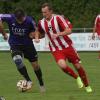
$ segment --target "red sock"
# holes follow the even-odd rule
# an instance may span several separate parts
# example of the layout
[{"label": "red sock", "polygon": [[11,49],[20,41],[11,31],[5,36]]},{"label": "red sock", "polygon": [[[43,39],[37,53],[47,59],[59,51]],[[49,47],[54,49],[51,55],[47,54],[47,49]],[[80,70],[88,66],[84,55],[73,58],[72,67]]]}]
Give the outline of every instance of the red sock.
[{"label": "red sock", "polygon": [[88,86],[89,82],[88,84],[88,80],[85,72],[83,68],[82,67],[78,69],[79,76],[80,76],[85,86]]},{"label": "red sock", "polygon": [[71,68],[67,66],[66,68],[62,68],[63,71],[71,76],[76,79],[78,76]]}]

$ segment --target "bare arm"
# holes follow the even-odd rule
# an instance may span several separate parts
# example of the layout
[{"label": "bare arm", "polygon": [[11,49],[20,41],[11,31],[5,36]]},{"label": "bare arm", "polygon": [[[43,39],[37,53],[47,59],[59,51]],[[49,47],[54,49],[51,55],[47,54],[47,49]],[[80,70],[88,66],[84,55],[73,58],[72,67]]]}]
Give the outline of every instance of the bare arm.
[{"label": "bare arm", "polygon": [[64,31],[60,32],[59,32],[55,34],[52,34],[52,38],[54,39],[60,36],[69,35],[71,34],[71,28],[69,28],[68,24],[67,24],[65,19],[61,16],[58,16],[56,17],[58,25],[61,29],[62,30]]},{"label": "bare arm", "polygon": [[66,29],[62,32],[58,32],[57,34],[52,34],[52,38],[54,39],[60,36],[69,35],[71,34],[71,29],[69,28],[64,28]]},{"label": "bare arm", "polygon": [[30,38],[34,39],[34,42],[39,43],[40,42],[39,38],[40,34],[38,30],[37,31],[37,27],[35,32],[31,32],[29,36],[30,36]]},{"label": "bare arm", "polygon": [[97,26],[96,28],[98,21],[98,15],[95,20],[93,30],[92,38],[94,41],[95,38],[96,30]]},{"label": "bare arm", "polygon": [[5,35],[4,28],[2,21],[0,21],[0,31],[3,36]]},{"label": "bare arm", "polygon": [[69,35],[71,34],[71,29],[69,28],[67,28],[62,32],[57,33],[59,37],[60,36]]},{"label": "bare arm", "polygon": [[96,27],[96,25],[94,25],[92,37],[93,41],[95,39]]},{"label": "bare arm", "polygon": [[34,35],[35,39],[34,41],[37,43],[39,43],[41,38],[44,38],[45,37],[45,33],[40,33],[38,29],[37,29],[35,33],[35,37]]},{"label": "bare arm", "polygon": [[35,39],[39,39],[40,35],[40,33],[37,28],[35,34]]},{"label": "bare arm", "polygon": [[96,30],[96,25],[94,25],[93,30],[93,34],[95,34]]},{"label": "bare arm", "polygon": [[0,19],[0,31],[6,41],[8,39],[8,35],[7,34],[4,30],[4,27],[2,21]]}]

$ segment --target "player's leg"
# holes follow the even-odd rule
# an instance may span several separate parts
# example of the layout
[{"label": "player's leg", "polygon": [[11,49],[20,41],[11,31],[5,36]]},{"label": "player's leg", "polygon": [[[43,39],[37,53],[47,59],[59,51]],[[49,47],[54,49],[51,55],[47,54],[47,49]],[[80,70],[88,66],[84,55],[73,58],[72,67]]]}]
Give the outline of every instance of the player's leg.
[{"label": "player's leg", "polygon": [[22,53],[23,52],[19,51],[15,46],[14,48],[10,48],[12,49],[11,52],[12,58],[17,67],[17,69],[22,76],[28,81],[32,81],[31,80],[27,72],[27,70],[23,62]]},{"label": "player's leg", "polygon": [[[57,52],[53,52],[53,56],[55,57],[56,61],[60,67],[63,71],[64,72],[69,75],[75,79],[76,79],[79,89],[80,88],[84,87],[83,86],[83,84],[80,78],[74,71],[75,70],[71,70],[73,69],[69,67],[66,63],[65,59],[66,57],[64,56],[68,56],[65,54],[67,53],[64,54],[60,51],[55,51]],[[65,52],[68,52],[67,51],[66,49]],[[64,52],[64,51],[63,51],[63,52]]]},{"label": "player's leg", "polygon": [[[77,70],[80,77],[83,82],[85,87],[90,87],[89,84],[86,74],[86,73],[81,64],[81,62],[79,56],[74,48],[72,48],[74,47],[70,48],[70,52],[71,52],[69,55],[69,59],[76,69]],[[92,92],[92,89],[90,89],[89,92]],[[87,91],[88,93],[88,90]]]},{"label": "player's leg", "polygon": [[39,83],[41,92],[45,92],[44,83],[42,76],[42,72],[39,64],[38,63],[38,56],[36,51],[33,45],[26,47],[26,49],[24,53],[25,56],[29,61],[31,63],[34,70],[34,71]]},{"label": "player's leg", "polygon": [[92,92],[92,90],[89,84],[89,82],[87,78],[86,73],[84,69],[80,63],[75,63],[77,64],[73,64],[78,72],[78,73],[81,78],[81,79],[83,82],[87,92]]},{"label": "player's leg", "polygon": [[[100,60],[100,49],[98,52],[98,60]],[[98,38],[100,41],[100,35],[98,33]]]},{"label": "player's leg", "polygon": [[99,55],[98,53],[98,60],[100,60],[100,51],[98,51]]},{"label": "player's leg", "polygon": [[78,76],[66,63],[65,58],[66,58],[62,51],[56,51],[51,53],[53,54],[53,55],[57,63],[64,73],[65,73],[76,79]]},{"label": "player's leg", "polygon": [[33,61],[35,62],[31,62],[33,68],[39,82],[40,87],[40,91],[43,92],[45,92],[44,82],[42,76],[42,72],[40,67],[38,63],[38,61]]}]

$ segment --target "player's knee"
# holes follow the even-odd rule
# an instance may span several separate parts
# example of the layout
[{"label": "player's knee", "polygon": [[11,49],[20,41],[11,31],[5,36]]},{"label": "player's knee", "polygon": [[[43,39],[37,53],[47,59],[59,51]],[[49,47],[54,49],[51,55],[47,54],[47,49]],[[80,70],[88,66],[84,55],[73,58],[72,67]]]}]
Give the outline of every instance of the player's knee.
[{"label": "player's knee", "polygon": [[31,63],[34,70],[38,70],[40,67],[37,61]]},{"label": "player's knee", "polygon": [[15,55],[13,58],[13,60],[15,63],[18,69],[22,68],[23,67],[24,67],[23,61],[21,56],[19,55]]},{"label": "player's knee", "polygon": [[64,59],[60,60],[57,62],[60,67],[62,68],[66,68],[67,65],[65,61],[63,60]]},{"label": "player's knee", "polygon": [[83,67],[82,66],[80,63],[76,63],[78,64],[74,64],[74,65],[77,70]]}]

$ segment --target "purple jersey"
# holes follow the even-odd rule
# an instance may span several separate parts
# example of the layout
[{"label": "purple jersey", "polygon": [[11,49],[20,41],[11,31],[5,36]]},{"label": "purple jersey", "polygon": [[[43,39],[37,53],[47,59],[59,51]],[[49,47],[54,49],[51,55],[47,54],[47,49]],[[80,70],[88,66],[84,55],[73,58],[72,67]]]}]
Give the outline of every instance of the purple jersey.
[{"label": "purple jersey", "polygon": [[17,22],[14,14],[0,14],[0,19],[8,24],[9,29],[10,33],[9,42],[10,45],[29,45],[33,44],[32,40],[29,36],[30,32],[34,32],[35,30],[35,26],[36,28],[35,23],[32,17],[26,16],[24,22],[20,24]]}]

